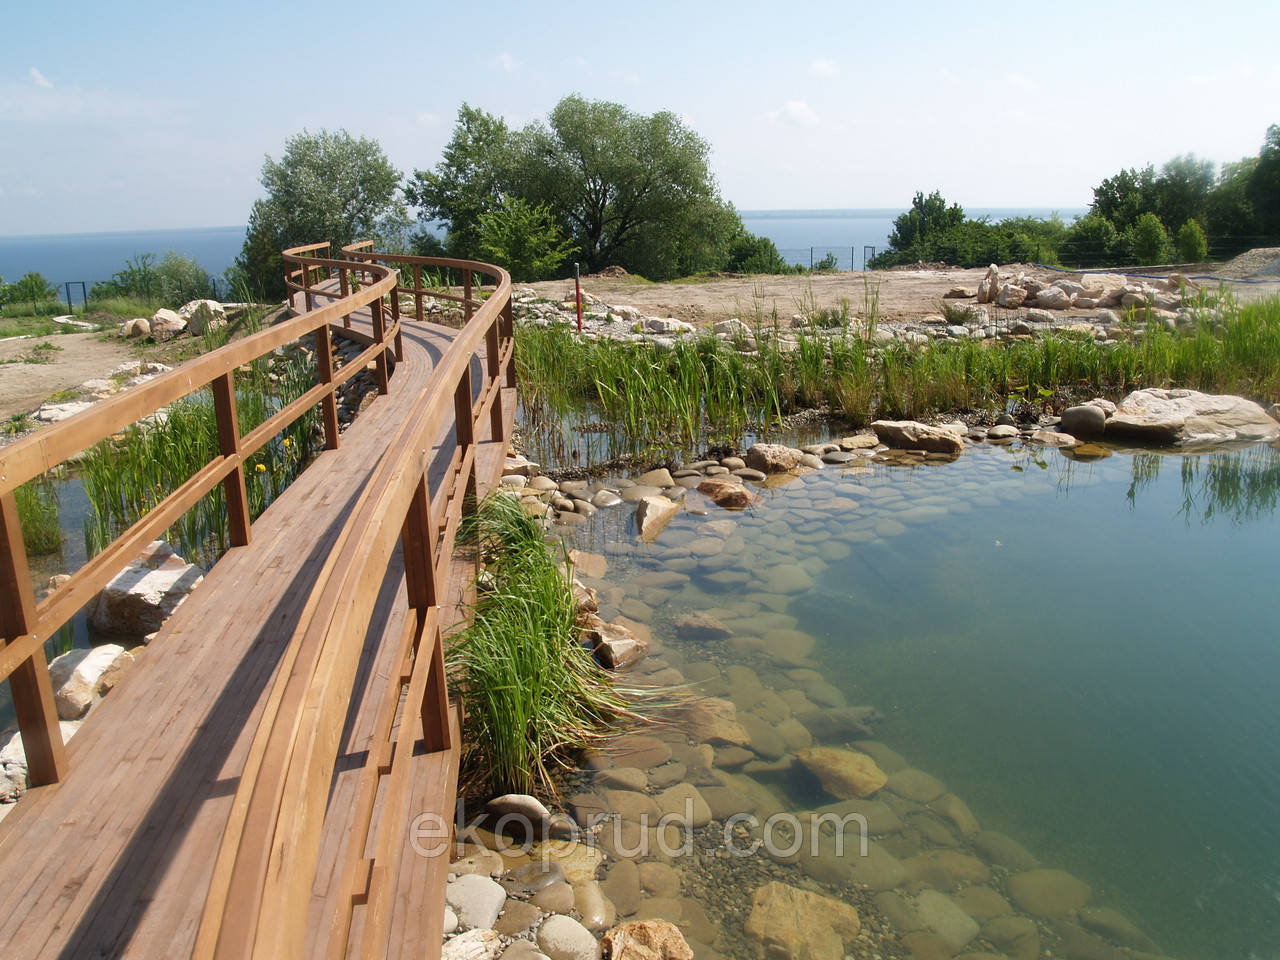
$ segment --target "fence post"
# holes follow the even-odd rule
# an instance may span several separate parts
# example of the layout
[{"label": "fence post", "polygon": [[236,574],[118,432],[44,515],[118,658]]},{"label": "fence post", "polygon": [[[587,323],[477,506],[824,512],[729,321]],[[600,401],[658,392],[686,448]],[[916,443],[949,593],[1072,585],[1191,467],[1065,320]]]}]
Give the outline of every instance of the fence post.
[{"label": "fence post", "polygon": [[472,293],[472,273],[470,268],[465,268],[463,272],[464,323],[471,320],[473,313],[473,309],[471,297]]},{"label": "fence post", "polygon": [[[232,370],[212,381],[215,415],[220,453],[227,458],[240,456],[240,436]],[[250,539],[250,520],[247,498],[244,464],[242,459],[234,471],[222,480],[227,504],[231,546],[246,546]]]},{"label": "fence post", "polygon": [[336,393],[333,383],[333,368],[330,330],[328,324],[323,324],[315,330],[317,375],[319,383],[329,386],[321,402],[326,450],[337,450],[339,445],[339,433],[337,411]]},{"label": "fence post", "polygon": [[814,249],[811,245],[810,250],[810,270],[812,271],[814,267]]},{"label": "fence post", "polygon": [[421,263],[415,263],[413,272],[414,280],[415,312],[416,320],[423,321],[424,317],[423,310],[422,288],[421,277]]},{"label": "fence post", "polygon": [[490,440],[497,441],[504,439],[502,435],[504,420],[503,415],[500,355],[499,318],[495,316],[486,331],[487,386],[496,392],[490,410]]},{"label": "fence post", "polygon": [[516,388],[515,348],[514,331],[514,310],[512,301],[509,294],[502,311],[502,338],[511,343],[511,355],[508,361],[506,373],[506,386],[510,388]]},{"label": "fence post", "polygon": [[[30,657],[19,665],[8,677],[13,704],[27,760],[29,782],[36,786],[54,783],[61,779],[66,769],[66,758],[44,648],[41,644]],[[10,644],[31,633],[36,622],[35,604],[14,493],[0,495],[0,635]]]},{"label": "fence post", "polygon": [[370,303],[374,339],[381,349],[377,353],[375,374],[379,394],[386,395],[389,391],[389,376],[385,337],[385,326],[383,316],[383,304],[380,296]]}]

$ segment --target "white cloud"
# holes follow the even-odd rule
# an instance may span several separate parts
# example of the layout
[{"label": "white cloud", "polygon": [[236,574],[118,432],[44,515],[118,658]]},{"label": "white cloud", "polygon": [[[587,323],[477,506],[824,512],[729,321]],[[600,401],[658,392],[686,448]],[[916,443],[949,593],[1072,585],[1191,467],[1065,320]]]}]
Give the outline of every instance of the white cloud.
[{"label": "white cloud", "polygon": [[417,112],[415,116],[415,121],[418,126],[430,128],[440,124],[441,118],[439,114],[432,112]]},{"label": "white cloud", "polygon": [[816,77],[829,78],[834,78],[840,75],[840,65],[835,61],[828,58],[818,58],[811,62],[809,69],[810,74]]},{"label": "white cloud", "polygon": [[794,126],[812,127],[819,125],[819,117],[812,107],[804,100],[791,100],[784,103],[781,109],[767,112],[764,117],[772,123],[781,123]]},{"label": "white cloud", "polygon": [[493,59],[494,64],[507,73],[512,73],[517,70],[519,63],[511,53],[505,51],[496,55]]},{"label": "white cloud", "polygon": [[36,67],[32,66],[29,70],[29,76],[36,86],[44,88],[53,88],[53,83],[46,78]]}]

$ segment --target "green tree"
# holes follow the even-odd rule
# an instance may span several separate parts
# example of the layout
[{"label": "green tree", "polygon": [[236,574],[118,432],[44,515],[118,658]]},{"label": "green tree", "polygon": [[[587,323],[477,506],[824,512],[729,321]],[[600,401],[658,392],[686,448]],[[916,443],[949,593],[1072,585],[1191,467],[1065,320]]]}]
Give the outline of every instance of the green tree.
[{"label": "green tree", "polygon": [[1179,230],[1177,234],[1176,244],[1180,261],[1186,263],[1197,263],[1204,262],[1208,257],[1208,242],[1205,232],[1197,220],[1192,219],[1185,222]]},{"label": "green tree", "polygon": [[710,145],[672,113],[637,114],[616,103],[588,100],[573,94],[560,101],[544,123],[536,120],[515,135],[513,190],[533,202],[546,204],[562,218],[590,270],[616,264],[655,279],[720,267],[736,232],[738,217],[721,199],[709,165]]},{"label": "green tree", "polygon": [[889,239],[889,249],[897,253],[910,255],[912,259],[923,260],[927,251],[927,243],[964,223],[966,218],[959,204],[948,205],[939,191],[935,190],[926,198],[922,192],[917,192],[913,199],[911,208],[895,219]]},{"label": "green tree", "polygon": [[1155,212],[1164,224],[1181,224],[1193,219],[1203,219],[1208,196],[1215,183],[1216,166],[1213,162],[1196,158],[1192,153],[1173,158],[1163,165],[1154,185]]},{"label": "green tree", "polygon": [[[442,159],[431,171],[415,170],[405,189],[407,200],[420,209],[419,217],[422,227],[415,236],[414,245],[421,255],[438,255],[442,253],[461,258],[470,258],[480,254],[481,218],[502,205],[506,192],[503,184],[509,177],[510,132],[502,119],[465,103],[460,107],[454,132],[444,150]],[[436,238],[426,225],[430,220],[447,223],[448,233],[442,248],[431,242]]]},{"label": "green tree", "polygon": [[1280,125],[1272,125],[1268,129],[1264,143],[1249,181],[1246,193],[1257,218],[1257,225],[1262,233],[1270,237],[1280,237]]},{"label": "green tree", "polygon": [[556,270],[574,251],[572,243],[565,239],[555,219],[545,206],[534,207],[519,198],[511,198],[494,210],[481,215],[479,223],[480,233],[479,245],[481,254],[487,259],[506,268],[514,280],[523,282],[549,279]]},{"label": "green tree", "polygon": [[37,272],[28,272],[17,281],[4,287],[4,302],[17,305],[26,304],[37,304],[57,299],[58,291],[43,275]]},{"label": "green tree", "polygon": [[1157,206],[1156,174],[1153,167],[1149,165],[1143,169],[1131,168],[1123,170],[1094,188],[1094,201],[1090,210],[1110,221],[1117,230],[1122,233],[1129,229],[1143,213],[1155,213]]},{"label": "green tree", "polygon": [[1170,241],[1164,226],[1155,214],[1149,212],[1141,215],[1134,224],[1124,235],[1132,255],[1139,264],[1148,265],[1166,262],[1170,248]]},{"label": "green tree", "polygon": [[254,203],[243,249],[237,260],[238,270],[253,288],[275,297],[284,294],[280,249],[327,240],[336,256],[339,246],[370,237],[384,244],[401,233],[408,222],[400,191],[401,175],[389,162],[377,141],[353,137],[346,131],[309,133],[305,130],[287,141],[280,161],[265,157],[260,180],[268,195]]},{"label": "green tree", "polygon": [[1101,266],[1115,261],[1119,252],[1119,234],[1109,219],[1098,213],[1092,212],[1072,223],[1059,250],[1061,262],[1070,266]]},{"label": "green tree", "polygon": [[[1216,184],[1206,200],[1206,222],[1208,233],[1216,238],[1245,237],[1256,235],[1259,231],[1256,215],[1248,195],[1251,182],[1259,162],[1258,157],[1247,157],[1235,163],[1228,163],[1223,165]],[[1238,248],[1230,252],[1238,252],[1249,245],[1245,240],[1231,245]]]},{"label": "green tree", "polygon": [[794,268],[781,256],[773,241],[766,237],[752,234],[742,227],[730,243],[728,259],[724,268],[728,272],[755,274],[765,273],[776,274],[794,272]]}]

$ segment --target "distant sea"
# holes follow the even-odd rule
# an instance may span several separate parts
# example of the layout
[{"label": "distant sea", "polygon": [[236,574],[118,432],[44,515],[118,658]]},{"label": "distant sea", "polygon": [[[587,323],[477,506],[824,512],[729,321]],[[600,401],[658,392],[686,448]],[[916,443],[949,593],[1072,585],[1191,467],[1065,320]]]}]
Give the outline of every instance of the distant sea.
[{"label": "distant sea", "polygon": [[141,253],[154,253],[159,260],[170,250],[193,258],[219,282],[219,292],[223,287],[223,273],[234,261],[241,248],[245,234],[245,226],[18,236],[0,236],[0,276],[10,283],[30,271],[39,272],[63,293],[65,282],[77,283],[72,292],[73,303],[81,301],[77,282],[83,281],[90,289],[95,282],[107,280],[125,267],[126,261]]},{"label": "distant sea", "polygon": [[[140,253],[153,253],[159,258],[170,250],[193,258],[219,281],[240,250],[245,234],[245,226],[21,236],[0,236],[0,276],[9,282],[32,270],[42,274],[62,291],[65,283],[82,281],[88,286],[107,279],[124,267],[127,260]],[[893,221],[902,209],[873,209],[787,210],[739,210],[748,231],[771,238],[788,262],[806,265],[820,261],[828,252],[835,253],[839,269],[863,268],[863,256],[886,249]],[[965,208],[971,217],[987,216],[993,221],[1016,216],[1048,217],[1056,211],[1066,222],[1086,212],[1083,208]],[[79,302],[79,288],[72,290],[73,301]]]}]

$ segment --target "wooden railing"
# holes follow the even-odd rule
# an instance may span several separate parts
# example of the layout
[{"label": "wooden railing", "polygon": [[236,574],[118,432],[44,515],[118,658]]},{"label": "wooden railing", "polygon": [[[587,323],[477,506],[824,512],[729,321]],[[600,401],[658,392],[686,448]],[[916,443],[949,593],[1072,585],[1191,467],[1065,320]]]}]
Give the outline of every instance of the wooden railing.
[{"label": "wooden railing", "polygon": [[[488,420],[490,438],[506,443],[502,389],[515,386],[513,323],[509,276],[498,267],[468,262],[383,256],[358,245],[343,252],[361,259],[357,272],[375,278],[389,273],[378,261],[413,267],[438,265],[489,276],[493,293],[481,304],[462,294],[469,321],[450,344],[376,467],[319,576],[281,664],[240,781],[216,865],[194,953],[196,958],[300,957],[308,941],[308,917],[337,750],[358,665],[383,580],[398,546],[402,551],[410,614],[381,706],[375,738],[362,771],[354,822],[339,871],[340,904],[326,931],[310,933],[333,956],[382,957],[387,950],[396,880],[405,843],[407,780],[412,759],[423,752],[450,752],[456,769],[456,745],[451,739],[442,647],[442,610],[459,525],[476,497],[477,440]],[[451,433],[457,447],[434,490],[429,475],[433,448]],[[429,811],[452,823],[454,797],[436,791]],[[298,257],[299,285],[306,289],[308,267],[332,264],[326,259]],[[364,908],[359,943],[350,943],[355,908]],[[442,904],[444,871],[439,869],[430,909]],[[478,391],[472,369],[483,348],[485,362]],[[360,294],[350,293],[332,306],[342,310]],[[370,844],[375,804],[379,804],[377,833]],[[395,290],[391,292],[393,327],[398,321]],[[418,946],[428,956],[438,943]],[[351,278],[340,271],[343,291]]]},{"label": "wooden railing", "polygon": [[[370,265],[368,284],[341,302],[303,314],[194,359],[146,383],[116,395],[67,420],[47,427],[0,450],[0,637],[0,680],[8,679],[33,786],[52,783],[64,776],[66,763],[43,645],[131,561],[220,483],[225,493],[231,546],[244,546],[251,540],[251,526],[245,480],[245,461],[316,404],[321,404],[326,449],[336,449],[339,443],[336,390],[373,360],[377,362],[379,391],[386,393],[388,340],[399,336],[398,324],[376,328],[375,342],[336,372],[331,363],[330,326],[354,309],[367,306],[380,318],[382,300],[398,283],[394,270]],[[15,490],[90,447],[207,386],[211,387],[219,444],[219,453],[38,603],[32,585],[15,500]],[[238,419],[234,378],[237,368],[312,333],[316,338],[317,384],[242,437]],[[349,263],[305,256],[293,250],[284,252],[286,261],[296,265],[302,289],[312,285],[323,272],[350,267]],[[299,250],[328,249],[325,244]]]}]

